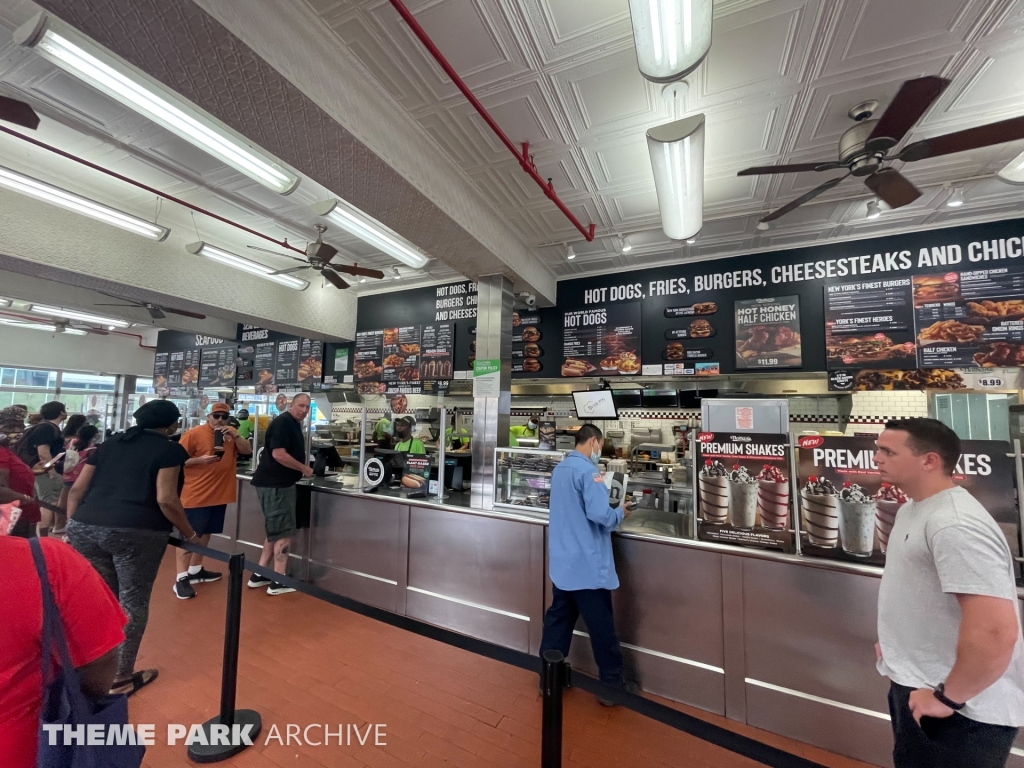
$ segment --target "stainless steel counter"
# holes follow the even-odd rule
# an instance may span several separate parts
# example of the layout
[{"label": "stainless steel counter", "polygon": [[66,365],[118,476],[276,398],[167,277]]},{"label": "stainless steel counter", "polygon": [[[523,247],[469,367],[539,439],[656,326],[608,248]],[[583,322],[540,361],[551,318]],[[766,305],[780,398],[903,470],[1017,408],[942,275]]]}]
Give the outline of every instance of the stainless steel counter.
[{"label": "stainless steel counter", "polygon": [[[621,586],[612,597],[628,670],[645,690],[877,765],[891,766],[891,736],[886,703],[887,681],[874,670],[875,625],[880,568],[684,539],[658,533],[668,521],[653,513],[629,523],[613,539]],[[468,494],[453,493],[447,500],[409,499],[400,492],[357,493],[326,480],[303,481],[303,493],[310,494],[310,528],[301,529],[293,548],[294,574],[347,597],[526,652],[539,651],[545,607],[551,599],[546,564],[547,520],[530,515],[470,508]],[[216,547],[232,552],[240,543],[252,557],[263,542],[263,518],[247,476],[239,475],[239,503],[229,509],[224,536],[214,537]],[[575,667],[596,673],[588,642],[576,642],[570,657]],[[1024,757],[1013,755],[1008,765],[1024,768]],[[576,634],[586,636],[582,622]]]}]

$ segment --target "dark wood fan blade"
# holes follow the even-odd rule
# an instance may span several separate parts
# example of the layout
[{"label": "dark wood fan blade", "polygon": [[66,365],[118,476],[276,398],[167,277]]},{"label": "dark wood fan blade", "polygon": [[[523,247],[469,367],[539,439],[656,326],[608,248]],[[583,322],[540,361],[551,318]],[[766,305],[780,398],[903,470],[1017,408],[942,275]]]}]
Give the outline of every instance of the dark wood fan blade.
[{"label": "dark wood fan blade", "polygon": [[781,217],[837,185],[846,178],[848,175],[831,179],[822,184],[761,219],[762,223],[772,221]]},{"label": "dark wood fan blade", "polygon": [[866,145],[869,150],[883,152],[896,145],[917,122],[951,82],[941,77],[929,76],[904,82],[869,137]]},{"label": "dark wood fan blade", "polygon": [[196,313],[188,311],[164,307],[158,308],[166,312],[201,320],[206,318],[205,314]]},{"label": "dark wood fan blade", "polygon": [[830,161],[826,162],[752,167],[739,171],[736,176],[761,175],[806,172],[812,171],[819,172],[833,170],[841,167],[841,163]]},{"label": "dark wood fan blade", "polygon": [[0,120],[8,122],[33,130],[37,128],[41,119],[29,104],[8,97],[0,96]]},{"label": "dark wood fan blade", "polygon": [[302,266],[280,270],[270,273],[272,275],[278,275],[301,271],[309,268],[309,264],[305,264]]},{"label": "dark wood fan blade", "polygon": [[375,279],[384,279],[384,273],[379,270],[361,267],[357,265],[332,265],[332,268],[339,272],[343,272],[357,276],[363,276]]},{"label": "dark wood fan blade", "polygon": [[910,144],[899,154],[898,159],[909,162],[998,144],[1018,140],[1024,138],[1024,116],[1013,118],[928,139]]},{"label": "dark wood fan blade", "polygon": [[348,283],[341,278],[342,277],[332,270],[328,269],[322,271],[323,277],[336,287],[340,289],[346,289],[350,287]]},{"label": "dark wood fan blade", "polygon": [[865,185],[891,208],[898,208],[910,204],[921,196],[921,192],[908,180],[894,168],[884,168],[865,178]]},{"label": "dark wood fan blade", "polygon": [[89,333],[99,335],[109,335],[108,331],[102,329],[92,328],[84,328]]},{"label": "dark wood fan blade", "polygon": [[163,311],[159,308],[152,306],[145,306],[144,308],[146,309],[152,319],[156,320],[165,319],[166,317]]}]

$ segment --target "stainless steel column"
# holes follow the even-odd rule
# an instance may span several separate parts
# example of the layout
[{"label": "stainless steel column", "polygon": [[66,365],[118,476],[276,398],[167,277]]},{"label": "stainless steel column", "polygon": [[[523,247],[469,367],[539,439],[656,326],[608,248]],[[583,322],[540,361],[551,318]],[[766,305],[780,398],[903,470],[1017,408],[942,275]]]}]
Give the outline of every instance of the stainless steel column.
[{"label": "stainless steel column", "polygon": [[494,449],[508,446],[510,407],[510,389],[512,318],[514,299],[512,282],[502,274],[480,277],[478,284],[478,307],[476,331],[476,360],[501,360],[499,393],[497,397],[474,397],[474,415],[472,441],[471,505],[476,508],[489,509],[493,506],[494,482]]}]

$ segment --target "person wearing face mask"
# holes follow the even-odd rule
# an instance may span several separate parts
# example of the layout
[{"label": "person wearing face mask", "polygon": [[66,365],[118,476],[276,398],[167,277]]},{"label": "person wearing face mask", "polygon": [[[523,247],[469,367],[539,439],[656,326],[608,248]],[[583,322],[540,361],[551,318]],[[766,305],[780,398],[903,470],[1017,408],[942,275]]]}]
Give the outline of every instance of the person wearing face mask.
[{"label": "person wearing face mask", "polygon": [[[581,614],[585,622],[602,681],[624,687],[622,656],[613,621],[611,591],[619,586],[613,558],[611,534],[631,510],[623,506],[611,508],[607,488],[597,465],[603,443],[603,431],[591,424],[585,424],[576,434],[575,449],[555,467],[551,479],[549,526],[549,571],[552,582],[552,602],[545,615],[540,655],[549,650],[557,650],[568,657],[575,624]],[[611,702],[602,699],[601,704],[612,706]]]},{"label": "person wearing face mask", "polygon": [[514,426],[510,428],[509,443],[509,447],[515,447],[519,445],[518,438],[524,437],[529,438],[536,438],[538,435],[538,421],[536,417],[531,416],[527,425]]},{"label": "person wearing face mask", "polygon": [[405,452],[413,455],[426,455],[426,448],[421,440],[412,436],[413,422],[409,417],[404,418],[400,418],[395,421],[395,430],[396,442],[394,446],[394,450]]}]

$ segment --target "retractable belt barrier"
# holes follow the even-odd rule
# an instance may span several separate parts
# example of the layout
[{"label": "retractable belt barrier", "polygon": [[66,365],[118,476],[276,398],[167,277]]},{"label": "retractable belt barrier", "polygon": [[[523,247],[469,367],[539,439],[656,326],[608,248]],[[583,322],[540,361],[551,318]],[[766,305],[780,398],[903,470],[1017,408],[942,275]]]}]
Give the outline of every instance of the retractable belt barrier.
[{"label": "retractable belt barrier", "polygon": [[[773,768],[826,768],[819,763],[797,756],[579,672],[570,670],[564,659],[546,654],[544,659],[400,615],[330,592],[315,585],[276,572],[244,558],[244,568],[309,596],[372,619],[463,650],[536,673],[541,676],[544,705],[542,743],[542,768],[559,768],[561,764],[561,691],[571,685],[706,742]],[[221,715],[209,722],[224,723],[230,712],[247,713],[252,710],[234,710],[235,679],[237,675],[238,625],[240,618],[241,586],[240,557],[188,542],[172,535],[169,544],[231,565],[224,667],[222,671]],[[226,755],[195,761],[212,762],[231,755]]]}]

